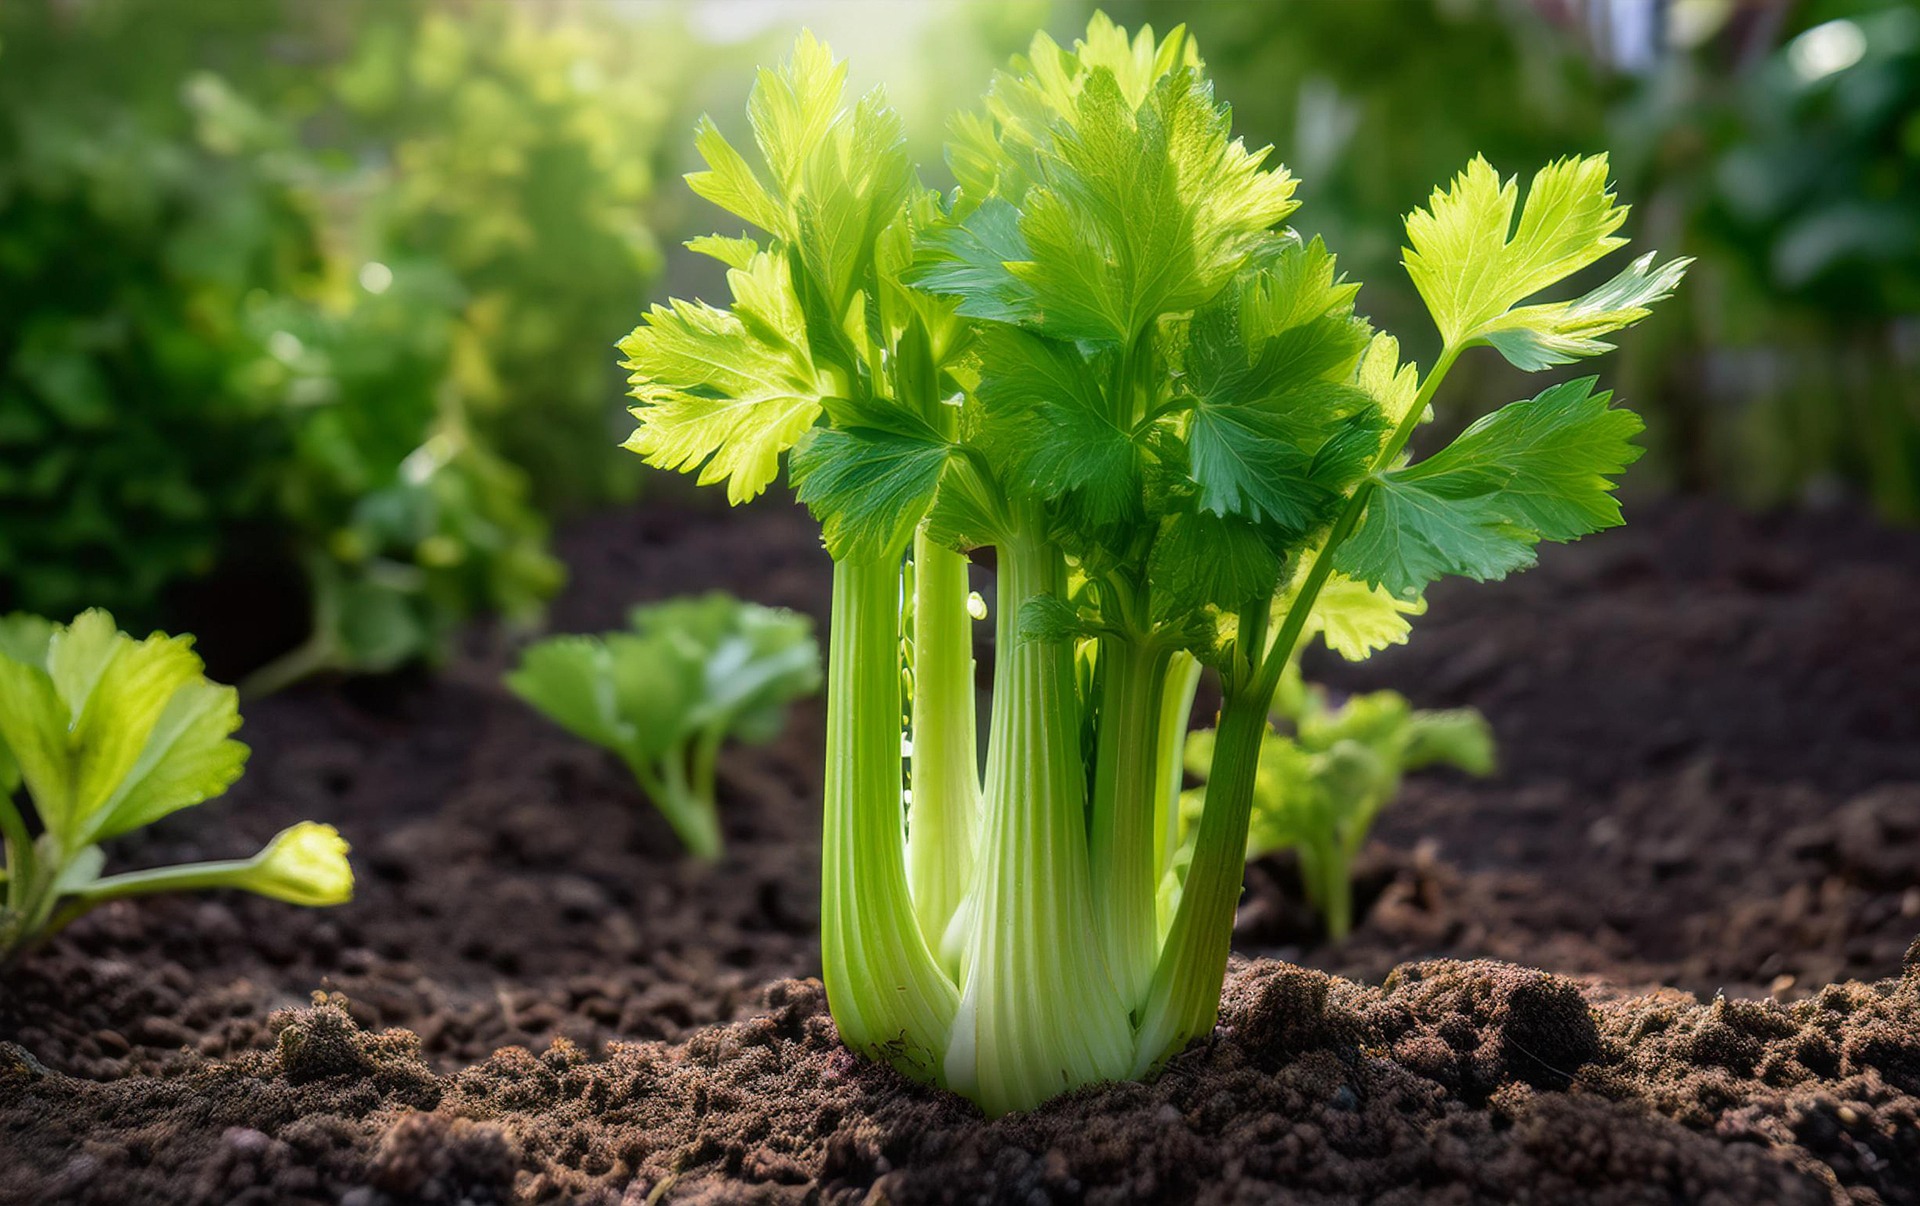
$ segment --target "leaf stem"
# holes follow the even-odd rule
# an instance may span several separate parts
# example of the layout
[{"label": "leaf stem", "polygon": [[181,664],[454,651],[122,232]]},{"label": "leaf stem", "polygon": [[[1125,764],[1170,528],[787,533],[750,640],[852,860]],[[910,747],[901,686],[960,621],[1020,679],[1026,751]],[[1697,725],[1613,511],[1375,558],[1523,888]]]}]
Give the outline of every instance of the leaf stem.
[{"label": "leaf stem", "polygon": [[1389,469],[1408,444],[1438,389],[1460,354],[1460,349],[1450,345],[1444,348],[1433,370],[1369,468],[1369,472],[1348,499],[1337,518],[1260,665],[1259,681],[1269,699],[1290,659],[1320,593],[1332,571],[1335,551],[1357,528],[1372,494],[1376,475]]}]

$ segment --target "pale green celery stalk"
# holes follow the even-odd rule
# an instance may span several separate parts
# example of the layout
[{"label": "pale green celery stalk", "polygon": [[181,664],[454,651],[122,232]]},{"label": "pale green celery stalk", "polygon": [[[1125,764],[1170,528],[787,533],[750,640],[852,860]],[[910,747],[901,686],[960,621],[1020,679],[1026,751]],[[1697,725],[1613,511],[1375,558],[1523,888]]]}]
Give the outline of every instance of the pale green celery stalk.
[{"label": "pale green celery stalk", "polygon": [[1356,530],[1373,488],[1373,476],[1394,466],[1461,349],[1448,346],[1371,466],[1370,472],[1344,504],[1277,634],[1259,650],[1247,649],[1239,655],[1258,666],[1257,673],[1227,683],[1208,781],[1208,788],[1189,869],[1144,1009],[1138,1038],[1135,1076],[1142,1075],[1193,1040],[1210,1032],[1217,1018],[1234,912],[1242,888],[1247,834],[1260,747],[1265,737],[1272,698],[1332,568],[1336,548]]},{"label": "pale green celery stalk", "polygon": [[1139,1006],[1149,986],[1159,951],[1158,900],[1159,879],[1157,799],[1164,781],[1159,769],[1162,721],[1171,651],[1155,642],[1116,634],[1099,640],[1097,660],[1098,713],[1090,841],[1093,906],[1109,970],[1130,1012]]},{"label": "pale green celery stalk", "polygon": [[[1155,862],[1157,876],[1164,877],[1180,844],[1178,801],[1184,777],[1183,751],[1194,703],[1205,666],[1192,654],[1183,650],[1174,652],[1165,681],[1157,753],[1158,794],[1155,801],[1156,831]],[[1162,936],[1171,920],[1169,916],[1161,919]]]},{"label": "pale green celery stalk", "polygon": [[981,835],[967,913],[961,1001],[946,1065],[946,1083],[993,1115],[1034,1106],[1077,1085],[1126,1077],[1132,1066],[1131,1022],[1106,968],[1091,909],[1084,809],[1086,786],[1081,758],[1071,642],[1022,638],[1018,618],[1025,602],[1040,595],[1065,598],[1066,569],[1062,552],[1026,528],[999,545],[996,662]]},{"label": "pale green celery stalk", "polygon": [[939,950],[946,930],[967,891],[974,861],[980,788],[975,712],[976,707],[967,557],[935,544],[922,530],[914,539],[913,673],[911,787],[906,857],[911,895],[922,934],[931,949]]},{"label": "pale green celery stalk", "polygon": [[829,644],[828,717],[822,870],[822,935],[823,977],[841,1037],[851,1047],[929,1081],[937,1078],[955,1018],[958,991],[938,965],[916,919],[906,877],[900,737],[900,564],[896,561],[859,564],[835,562]]}]

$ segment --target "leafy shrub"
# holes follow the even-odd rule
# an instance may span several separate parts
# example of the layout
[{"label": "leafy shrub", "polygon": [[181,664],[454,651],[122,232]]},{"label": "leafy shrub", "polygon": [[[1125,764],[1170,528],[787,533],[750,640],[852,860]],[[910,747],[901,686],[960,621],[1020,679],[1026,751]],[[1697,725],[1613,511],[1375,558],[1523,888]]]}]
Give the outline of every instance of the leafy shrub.
[{"label": "leafy shrub", "polygon": [[511,4],[177,6],[152,0],[104,0],[92,4],[7,6],[0,14],[0,501],[0,605],[62,615],[98,603],[145,624],[180,611],[183,585],[209,576],[268,580],[264,566],[291,565],[309,584],[311,637],[249,683],[264,689],[321,668],[380,670],[436,653],[459,622],[484,610],[529,620],[560,582],[528,473],[545,503],[594,501],[630,491],[635,475],[608,437],[617,395],[604,354],[657,261],[639,210],[653,180],[649,150],[665,109],[661,72],[634,69],[648,35],[595,8],[552,19]]}]

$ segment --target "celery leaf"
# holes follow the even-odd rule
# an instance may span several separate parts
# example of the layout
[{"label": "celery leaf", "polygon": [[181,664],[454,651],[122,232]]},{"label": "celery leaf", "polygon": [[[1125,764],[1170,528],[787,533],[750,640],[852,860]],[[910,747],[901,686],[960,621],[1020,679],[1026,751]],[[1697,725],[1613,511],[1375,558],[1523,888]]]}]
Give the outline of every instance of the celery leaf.
[{"label": "celery leaf", "polygon": [[1415,598],[1429,582],[1448,574],[1492,580],[1534,563],[1534,547],[1540,540],[1565,541],[1621,523],[1612,479],[1641,454],[1630,441],[1643,427],[1633,412],[1610,407],[1611,393],[1593,393],[1594,377],[1550,387],[1533,399],[1513,403],[1474,423],[1447,448],[1420,463],[1379,474],[1360,529],[1336,551],[1336,567],[1353,578],[1382,586],[1399,598]]}]

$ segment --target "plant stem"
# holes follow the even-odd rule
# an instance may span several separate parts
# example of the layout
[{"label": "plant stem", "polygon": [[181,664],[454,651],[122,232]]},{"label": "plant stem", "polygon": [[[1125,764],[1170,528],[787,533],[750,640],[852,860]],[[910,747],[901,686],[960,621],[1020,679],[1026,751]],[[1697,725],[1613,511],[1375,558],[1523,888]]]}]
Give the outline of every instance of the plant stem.
[{"label": "plant stem", "polygon": [[907,842],[908,879],[920,927],[929,946],[938,951],[946,929],[966,893],[973,865],[980,792],[972,637],[966,557],[932,543],[922,531],[914,540],[913,674],[911,784]]},{"label": "plant stem", "polygon": [[1186,651],[1176,651],[1172,656],[1165,683],[1158,739],[1157,766],[1158,792],[1155,803],[1156,829],[1155,863],[1157,880],[1166,874],[1180,845],[1179,822],[1179,796],[1184,777],[1184,744],[1204,666],[1196,657]]},{"label": "plant stem", "polygon": [[627,763],[636,780],[690,854],[707,861],[718,858],[722,845],[716,806],[709,797],[703,800],[688,781],[686,751],[675,749],[655,762],[629,757]]},{"label": "plant stem", "polygon": [[1086,791],[1071,642],[1024,638],[1017,624],[1024,603],[1038,596],[1065,597],[1066,569],[1063,554],[1028,526],[999,546],[996,665],[981,837],[966,915],[961,1001],[946,1067],[948,1084],[993,1115],[1033,1106],[1073,1086],[1126,1076],[1131,1066],[1131,1023],[1105,965],[1091,904],[1084,807]]},{"label": "plant stem", "polygon": [[916,920],[906,878],[900,718],[900,567],[897,561],[862,564],[835,562],[829,642],[827,742],[822,865],[822,975],[842,1040],[925,1081],[937,1078],[959,1001],[956,987],[940,969]]},{"label": "plant stem", "polygon": [[1216,1017],[1231,936],[1233,914],[1242,888],[1247,836],[1260,746],[1268,727],[1267,706],[1272,690],[1256,689],[1230,691],[1223,705],[1208,783],[1207,802],[1200,819],[1192,857],[1179,902],[1150,987],[1137,1040],[1134,1075],[1142,1075],[1185,1044],[1211,1030]]},{"label": "plant stem", "polygon": [[1130,1011],[1138,1006],[1150,984],[1158,952],[1156,844],[1160,841],[1155,808],[1163,780],[1159,766],[1161,718],[1171,651],[1128,636],[1102,637],[1096,661],[1099,699],[1090,841],[1093,909],[1099,923],[1108,968]]},{"label": "plant stem", "polygon": [[1357,529],[1374,489],[1374,476],[1392,467],[1421,421],[1438,388],[1457,359],[1461,349],[1445,347],[1431,374],[1426,378],[1408,410],[1373,461],[1368,474],[1346,502],[1316,556],[1306,581],[1299,590],[1261,665],[1262,678],[1271,677],[1275,685],[1293,655],[1298,639],[1333,568],[1335,550]]}]

